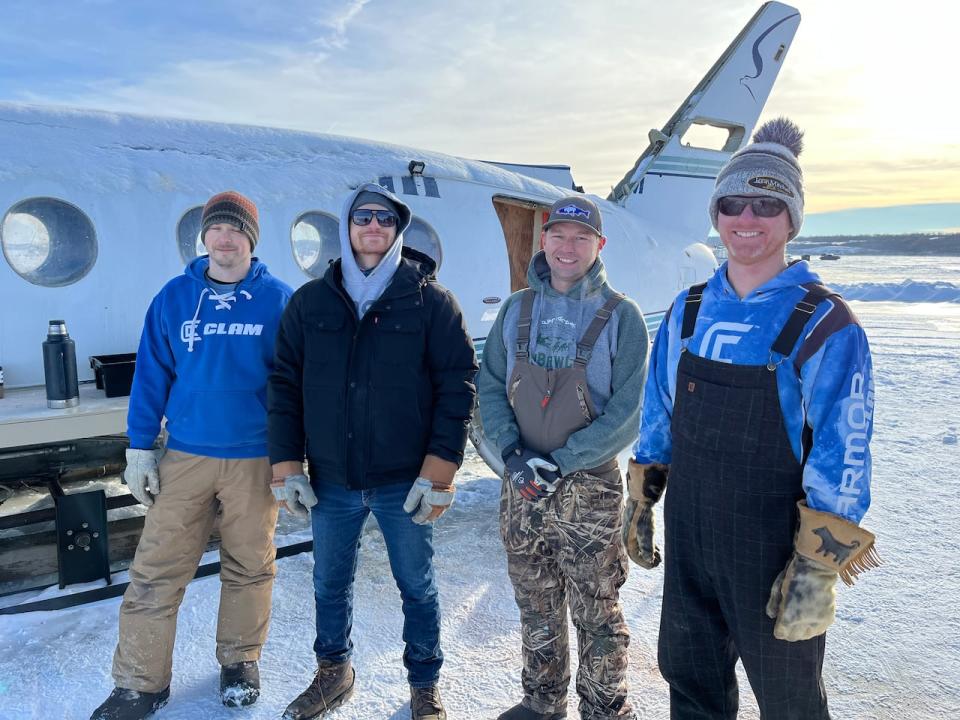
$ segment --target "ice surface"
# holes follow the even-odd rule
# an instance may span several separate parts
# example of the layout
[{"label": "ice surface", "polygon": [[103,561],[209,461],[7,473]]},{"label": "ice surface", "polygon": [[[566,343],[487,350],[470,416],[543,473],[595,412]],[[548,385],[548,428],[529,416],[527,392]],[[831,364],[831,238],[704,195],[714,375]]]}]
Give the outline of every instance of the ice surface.
[{"label": "ice surface", "polygon": [[[954,303],[854,302],[853,306],[870,337],[877,372],[873,501],[863,525],[877,534],[883,566],[862,576],[855,587],[838,586],[838,619],[828,634],[824,676],[833,717],[863,720],[916,720],[960,717],[960,574],[959,447],[945,438],[956,437],[960,389],[956,358],[960,344],[960,306]],[[452,720],[492,718],[519,699],[520,648],[518,619],[497,527],[499,482],[471,451],[458,479],[457,502],[436,528],[437,570],[443,613],[443,646],[446,658],[440,685]],[[85,719],[111,690],[110,664],[117,633],[118,599],[66,611],[0,618],[0,719]],[[333,720],[408,719],[408,694],[402,662],[400,599],[390,574],[382,539],[375,529],[365,536],[356,587],[354,632],[357,693],[349,703],[329,716]],[[315,664],[311,650],[314,616],[310,557],[302,555],[279,561],[271,634],[261,662],[262,694],[257,704],[243,711],[244,720],[276,718],[309,681]],[[192,583],[181,608],[171,701],[156,717],[160,720],[190,720],[235,717],[220,704],[214,639],[219,583],[214,577]],[[668,688],[657,672],[656,649],[663,570],[645,571],[634,565],[621,597],[632,634],[629,675],[631,695],[642,719],[668,718]],[[854,274],[838,263],[823,272],[827,283],[901,283],[897,269],[912,265],[915,279],[960,285],[960,267],[948,268],[943,258],[861,258]],[[749,688],[741,673],[742,719],[756,720],[758,716]],[[577,717],[572,686],[569,717]]]}]

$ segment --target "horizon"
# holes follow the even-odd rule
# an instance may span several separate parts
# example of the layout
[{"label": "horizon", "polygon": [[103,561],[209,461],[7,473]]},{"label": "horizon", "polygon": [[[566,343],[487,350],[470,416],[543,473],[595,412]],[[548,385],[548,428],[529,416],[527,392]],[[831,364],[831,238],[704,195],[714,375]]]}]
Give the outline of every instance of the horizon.
[{"label": "horizon", "polygon": [[[402,8],[376,0],[296,1],[271,9],[247,0],[194,4],[173,0],[158,10],[107,0],[89,0],[67,6],[19,2],[8,8],[0,36],[8,50],[0,64],[0,101],[70,107],[337,134],[433,150],[459,157],[525,164],[567,164],[586,191],[604,197],[647,146],[647,129],[661,128],[761,4],[740,0],[639,9],[627,0],[611,0],[602,13],[569,0],[550,7],[550,34],[539,31],[545,16],[537,6],[495,0],[484,6],[430,2]],[[902,232],[942,231],[960,226],[960,143],[952,126],[960,100],[947,92],[946,68],[952,66],[950,30],[960,11],[920,0],[907,22],[928,6],[938,22],[914,30],[882,3],[873,5],[867,21],[861,9],[815,0],[794,3],[803,18],[759,123],[781,114],[791,118],[806,132],[803,165],[808,221],[838,213],[859,213],[865,228],[874,226],[868,215],[879,211]],[[936,111],[923,115],[922,132],[913,131],[917,107],[926,107],[936,97]],[[898,39],[898,53],[890,53],[873,38],[885,34]],[[838,228],[857,221],[837,214]]]}]

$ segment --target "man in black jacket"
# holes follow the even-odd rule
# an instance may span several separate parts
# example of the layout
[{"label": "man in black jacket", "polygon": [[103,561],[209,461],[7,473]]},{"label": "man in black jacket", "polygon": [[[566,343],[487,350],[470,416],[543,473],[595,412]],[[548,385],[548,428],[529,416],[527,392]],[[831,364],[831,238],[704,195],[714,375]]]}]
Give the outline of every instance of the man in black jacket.
[{"label": "man in black jacket", "polygon": [[[432,522],[448,508],[454,496],[453,477],[462,459],[475,393],[476,357],[456,298],[436,281],[434,260],[402,244],[402,233],[411,221],[410,209],[380,185],[366,184],[346,199],[340,221],[341,255],[321,278],[307,283],[295,293],[283,315],[277,341],[275,367],[269,383],[269,447],[275,496],[292,512],[305,515],[311,509],[314,550],[318,673],[307,689],[289,705],[283,718],[298,720],[318,717],[349,699],[355,679],[351,664],[352,588],[362,527],[371,511],[380,525],[403,604],[405,651],[403,657],[411,688],[411,717],[422,720],[446,720],[437,685],[442,658],[439,639],[440,613],[432,563]],[[303,475],[303,457],[307,458],[310,480]]]}]

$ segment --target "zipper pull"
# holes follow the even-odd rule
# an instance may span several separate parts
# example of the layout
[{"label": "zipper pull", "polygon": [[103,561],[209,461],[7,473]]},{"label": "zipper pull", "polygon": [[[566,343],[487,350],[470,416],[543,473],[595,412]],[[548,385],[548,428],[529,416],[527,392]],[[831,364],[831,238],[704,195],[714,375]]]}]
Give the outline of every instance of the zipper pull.
[{"label": "zipper pull", "polygon": [[541,402],[541,408],[544,409],[546,408],[550,400],[552,393],[551,389],[547,389],[546,393]]}]

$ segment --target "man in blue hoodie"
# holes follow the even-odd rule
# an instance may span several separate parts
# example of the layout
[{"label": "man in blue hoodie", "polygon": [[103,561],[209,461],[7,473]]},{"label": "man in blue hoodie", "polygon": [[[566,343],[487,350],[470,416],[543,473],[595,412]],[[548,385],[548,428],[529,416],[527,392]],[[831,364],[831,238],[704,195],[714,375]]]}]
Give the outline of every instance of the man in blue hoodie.
[{"label": "man in blue hoodie", "polygon": [[670,685],[671,719],[734,720],[739,703],[735,664],[741,659],[763,717],[784,720],[826,720],[829,716],[821,673],[827,628],[833,621],[837,577],[851,585],[856,574],[877,564],[873,535],[857,525],[869,506],[874,383],[870,352],[864,330],[845,302],[823,285],[803,260],[787,264],[785,246],[799,231],[803,218],[803,179],[798,160],[803,134],[787,119],[765,123],[748,146],[734,155],[719,173],[710,205],[711,217],[730,258],[707,282],[679,293],[655,339],[639,434],[630,465],[623,537],[630,558],[648,570],[661,562],[653,537],[653,507],[669,483],[664,509],[665,573],[659,646],[659,668]]},{"label": "man in blue hoodie", "polygon": [[[91,720],[137,720],[148,716],[168,701],[178,608],[218,516],[221,541],[221,594],[216,653],[221,666],[220,693],[224,706],[237,707],[254,703],[259,695],[258,659],[268,631],[275,558],[273,539],[278,506],[270,490],[271,469],[267,457],[266,388],[280,316],[293,291],[252,255],[259,236],[258,213],[253,201],[232,190],[211,197],[202,211],[201,236],[208,254],[191,261],[183,274],[167,283],[150,305],[145,320],[129,404],[126,481],[133,495],[149,508],[120,611],[119,640],[112,667],[116,687]],[[166,451],[158,462],[154,446],[165,416],[167,434]]]},{"label": "man in blue hoodie", "polygon": [[[317,674],[305,690],[286,708],[285,720],[312,720],[341,705],[353,694],[352,591],[362,530],[369,515],[373,513],[382,532],[394,577],[402,598],[404,661],[410,686],[412,720],[446,720],[438,685],[443,656],[440,645],[440,610],[434,573],[432,524],[450,505],[454,496],[453,477],[462,460],[475,393],[476,358],[458,302],[437,280],[435,260],[403,244],[402,232],[411,224],[411,211],[397,196],[378,185],[365,183],[345,198],[340,225],[341,255],[321,277],[298,289],[283,315],[277,339],[276,366],[269,383],[269,442],[274,492],[293,513],[310,513],[314,538]],[[311,477],[303,475],[305,456]]]}]

